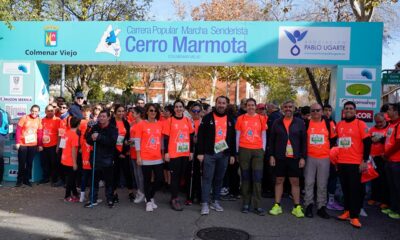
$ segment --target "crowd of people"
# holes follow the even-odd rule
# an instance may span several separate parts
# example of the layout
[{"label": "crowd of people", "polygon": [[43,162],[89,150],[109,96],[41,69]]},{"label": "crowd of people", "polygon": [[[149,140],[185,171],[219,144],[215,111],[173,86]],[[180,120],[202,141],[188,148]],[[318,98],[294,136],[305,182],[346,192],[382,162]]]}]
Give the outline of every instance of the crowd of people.
[{"label": "crowd of people", "polygon": [[[36,152],[40,152],[43,177],[40,183],[45,184],[50,182],[53,187],[65,186],[65,202],[85,202],[85,207],[94,207],[101,201],[98,197],[99,183],[104,183],[106,203],[111,209],[119,200],[123,185],[127,190],[127,200],[139,204],[145,201],[145,210],[149,212],[156,210],[155,193],[164,186],[170,191],[170,204],[172,209],[182,212],[184,205],[201,204],[200,215],[209,215],[210,209],[219,212],[224,211],[221,201],[242,199],[241,212],[246,213],[253,212],[261,216],[267,213],[261,202],[261,197],[274,197],[274,203],[268,213],[275,216],[283,213],[281,202],[283,195],[289,195],[293,200],[292,214],[296,217],[313,217],[315,209],[318,216],[324,219],[331,218],[326,209],[343,211],[336,219],[350,222],[353,227],[360,228],[359,214],[362,214],[366,187],[362,176],[373,162],[379,175],[371,181],[371,196],[367,204],[376,205],[391,218],[400,220],[400,143],[399,116],[400,104],[387,104],[374,118],[375,126],[370,128],[362,121],[356,118],[356,104],[351,101],[344,103],[342,121],[336,123],[332,118],[332,106],[316,104],[298,109],[292,100],[284,101],[280,107],[275,103],[259,104],[252,98],[242,100],[238,108],[224,96],[216,98],[215,107],[194,100],[187,104],[177,99],[173,105],[162,106],[139,99],[133,107],[116,104],[110,106],[86,105],[83,93],[77,93],[71,106],[61,98],[45,107],[45,117],[39,118],[40,108],[36,105],[31,106],[30,113],[19,120],[16,131],[16,147],[18,151],[18,176],[16,186],[31,185],[32,162]],[[343,207],[335,196],[337,186],[342,187]],[[185,202],[179,197],[182,190],[185,194]]]}]

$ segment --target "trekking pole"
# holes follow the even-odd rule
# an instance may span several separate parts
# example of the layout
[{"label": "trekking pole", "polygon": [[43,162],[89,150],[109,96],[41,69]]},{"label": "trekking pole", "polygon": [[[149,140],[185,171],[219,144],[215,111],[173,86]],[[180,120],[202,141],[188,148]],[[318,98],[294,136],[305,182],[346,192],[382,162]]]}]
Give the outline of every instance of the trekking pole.
[{"label": "trekking pole", "polygon": [[193,156],[191,166],[191,174],[190,183],[189,196],[189,200],[193,199],[192,198],[192,191],[193,181],[194,169],[195,153],[195,145],[193,148]]},{"label": "trekking pole", "polygon": [[90,204],[93,209],[94,192],[94,184],[95,178],[94,180],[95,173],[95,169],[96,153],[96,141],[94,141],[93,152],[93,159],[92,163],[93,161],[92,168],[92,175],[91,192],[91,198],[90,203],[92,204]]}]

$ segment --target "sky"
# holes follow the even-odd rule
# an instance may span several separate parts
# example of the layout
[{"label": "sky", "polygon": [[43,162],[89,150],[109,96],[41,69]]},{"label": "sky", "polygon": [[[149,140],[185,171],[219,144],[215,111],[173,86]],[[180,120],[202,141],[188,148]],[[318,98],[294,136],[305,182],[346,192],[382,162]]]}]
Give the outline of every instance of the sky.
[{"label": "sky", "polygon": [[[393,69],[395,64],[400,61],[400,28],[397,28],[397,32],[393,34],[395,35],[395,39],[390,39],[388,44],[384,44],[383,50],[382,61],[382,69]],[[160,21],[164,21],[177,20],[175,14],[175,10],[172,4],[173,0],[153,0],[152,8],[151,9],[152,15],[154,20]],[[187,19],[190,20],[190,13],[189,9],[190,9],[194,6],[198,6],[203,0],[180,0],[187,8]],[[304,0],[297,0],[302,1]]]}]

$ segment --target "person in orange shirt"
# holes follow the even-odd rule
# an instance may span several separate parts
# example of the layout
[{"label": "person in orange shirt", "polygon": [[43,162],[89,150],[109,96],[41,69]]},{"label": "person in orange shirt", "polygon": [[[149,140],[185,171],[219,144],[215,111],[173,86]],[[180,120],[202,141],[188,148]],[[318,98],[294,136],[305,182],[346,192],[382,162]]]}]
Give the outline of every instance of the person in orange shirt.
[{"label": "person in orange shirt", "polygon": [[69,124],[70,116],[68,110],[68,104],[65,102],[61,102],[60,104],[59,102],[60,123],[58,131],[58,141],[56,150],[57,154],[57,174],[58,181],[51,186],[55,187],[60,187],[65,185],[65,177],[64,172],[62,168],[61,161],[62,151],[65,145],[64,135],[65,133],[69,128]]},{"label": "person in orange shirt", "polygon": [[43,133],[43,139],[42,137],[43,145],[43,150],[40,157],[41,159],[41,165],[43,173],[42,181],[41,179],[40,183],[43,184],[48,183],[51,178],[51,183],[55,183],[57,181],[57,177],[56,173],[57,169],[57,155],[56,151],[58,136],[58,129],[60,125],[60,119],[55,116],[55,111],[52,105],[48,105],[45,110],[46,116],[42,119]]},{"label": "person in orange shirt", "polygon": [[349,220],[351,225],[356,228],[361,228],[361,224],[359,220],[359,216],[362,206],[362,199],[364,195],[364,186],[361,182],[361,173],[367,169],[367,162],[369,158],[371,146],[371,140],[366,123],[360,120],[356,119],[356,103],[349,101],[344,104],[344,119],[338,123],[336,128],[338,137],[338,143],[339,151],[337,161],[337,165],[338,173],[342,188],[344,200],[344,213],[337,217],[340,220],[346,221]]},{"label": "person in orange shirt", "polygon": [[114,126],[118,129],[118,137],[115,150],[115,155],[113,167],[113,193],[114,191],[113,199],[114,203],[118,203],[119,199],[117,189],[120,185],[121,171],[124,175],[125,183],[129,193],[128,197],[131,202],[133,202],[135,197],[133,191],[133,182],[130,161],[129,155],[128,157],[130,147],[128,142],[130,139],[130,125],[125,118],[125,109],[123,105],[116,104],[114,107],[115,113],[113,118],[111,119],[110,124]]},{"label": "person in orange shirt", "polygon": [[305,216],[312,218],[313,214],[314,192],[315,180],[317,184],[317,215],[325,219],[329,219],[330,217],[326,211],[327,195],[327,189],[330,167],[330,162],[329,158],[330,150],[336,140],[336,132],[334,123],[322,117],[322,108],[320,104],[316,103],[311,105],[310,109],[311,115],[311,120],[306,120],[307,140],[307,160],[304,171],[305,185],[305,195],[304,200],[306,208]]},{"label": "person in orange shirt", "polygon": [[81,184],[80,189],[81,187],[79,202],[83,202],[86,200],[85,197],[86,186],[90,179],[91,174],[90,157],[90,152],[92,151],[92,147],[88,144],[85,138],[85,134],[88,128],[89,128],[96,123],[90,119],[91,113],[91,107],[85,104],[82,108],[82,114],[83,118],[80,123],[79,128],[79,144],[78,161],[78,165],[80,170]]},{"label": "person in orange shirt", "polygon": [[242,184],[241,189],[243,198],[242,213],[249,213],[251,203],[255,213],[261,216],[265,215],[265,210],[260,206],[261,196],[261,183],[263,172],[263,161],[266,144],[266,135],[267,125],[266,118],[256,113],[256,100],[252,98],[246,99],[246,113],[238,117],[235,128],[236,128],[236,146],[239,156],[238,160],[240,165],[242,180]]},{"label": "person in orange shirt", "polygon": [[387,130],[387,134],[385,144],[385,149],[384,158],[387,160],[385,164],[385,169],[388,181],[389,186],[390,200],[390,208],[382,210],[383,213],[388,214],[389,217],[393,219],[400,219],[400,102],[395,104],[389,104],[387,113],[391,120],[390,125]]},{"label": "person in orange shirt", "polygon": [[191,163],[187,165],[185,181],[186,185],[186,198],[185,205],[191,205],[194,199],[200,201],[201,197],[201,165],[197,157],[197,153],[196,149],[198,129],[201,122],[201,118],[202,106],[198,103],[194,103],[190,109],[190,113],[192,116],[194,128],[193,145],[194,143],[193,159]]},{"label": "person in orange shirt", "polygon": [[[154,200],[155,192],[162,186],[163,176],[163,172],[162,145],[162,132],[163,124],[158,121],[160,114],[158,107],[152,103],[147,103],[145,109],[145,120],[138,124],[135,134],[135,145],[137,156],[136,164],[142,168],[144,183],[144,188],[146,203],[146,211],[151,212],[158,207],[157,206]],[[152,176],[155,179],[152,181]]]},{"label": "person in orange shirt", "polygon": [[78,169],[78,164],[77,159],[79,143],[79,137],[77,133],[78,128],[81,120],[76,117],[72,117],[70,121],[70,129],[65,133],[64,137],[66,142],[62,154],[61,163],[63,166],[66,178],[66,187],[64,201],[67,202],[79,202],[78,194],[76,186],[76,176]]},{"label": "person in orange shirt", "polygon": [[179,211],[183,210],[181,201],[178,197],[180,182],[183,176],[188,161],[192,161],[193,155],[192,151],[193,149],[193,139],[194,129],[190,119],[184,116],[185,106],[181,100],[176,100],[173,105],[174,107],[174,114],[165,123],[163,127],[163,133],[165,140],[165,161],[169,163],[169,165],[171,176],[171,198],[170,202],[172,209]]},{"label": "person in orange shirt", "polygon": [[385,161],[383,160],[384,150],[384,145],[386,134],[387,129],[389,125],[385,119],[384,113],[379,112],[375,114],[374,118],[375,124],[369,131],[370,136],[372,141],[371,150],[371,156],[372,156],[376,166],[376,171],[378,172],[379,176],[371,181],[371,198],[368,202],[368,205],[374,205],[378,203],[380,204],[380,208],[383,209],[387,208],[389,203],[389,192],[386,175],[385,174]]},{"label": "person in orange shirt", "polygon": [[135,180],[137,187],[134,203],[139,203],[143,202],[145,197],[144,192],[144,183],[142,169],[137,163],[137,155],[135,145],[135,138],[136,132],[145,114],[145,109],[141,107],[134,107],[133,110],[133,117],[135,118],[135,122],[131,125],[130,132],[130,136],[131,138],[129,142],[130,144],[130,157],[132,162]]},{"label": "person in orange shirt", "polygon": [[18,173],[16,187],[22,186],[22,183],[28,186],[32,187],[30,181],[32,174],[32,168],[33,160],[37,151],[43,151],[42,142],[43,131],[41,121],[39,117],[40,107],[37,105],[33,105],[30,109],[30,114],[24,116],[19,120],[16,131],[16,148],[18,152]]}]

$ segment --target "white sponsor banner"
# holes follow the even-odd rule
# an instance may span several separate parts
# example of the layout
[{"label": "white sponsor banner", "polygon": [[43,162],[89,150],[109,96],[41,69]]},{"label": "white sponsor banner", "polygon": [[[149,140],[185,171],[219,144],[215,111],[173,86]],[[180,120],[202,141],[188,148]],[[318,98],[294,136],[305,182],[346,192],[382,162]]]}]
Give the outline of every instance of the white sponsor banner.
[{"label": "white sponsor banner", "polygon": [[23,93],[23,76],[21,75],[11,75],[9,80],[10,82],[10,94],[13,95],[22,95]]},{"label": "white sponsor banner", "polygon": [[30,74],[30,70],[31,66],[30,63],[4,63],[3,66],[3,74]]},{"label": "white sponsor banner", "polygon": [[377,99],[370,99],[352,98],[341,98],[340,97],[339,102],[340,107],[343,107],[344,103],[348,102],[346,101],[351,101],[355,103],[357,107],[370,108],[376,108],[377,106]]},{"label": "white sponsor banner", "polygon": [[343,75],[342,79],[345,80],[358,80],[371,81],[375,81],[376,79],[376,69],[374,68],[343,68]]},{"label": "white sponsor banner", "polygon": [[31,96],[0,96],[0,101],[5,102],[31,102],[33,101]]},{"label": "white sponsor banner", "polygon": [[25,104],[5,104],[5,108],[8,113],[9,113],[11,118],[14,119],[19,118],[25,115],[26,115],[27,111],[27,105]]},{"label": "white sponsor banner", "polygon": [[370,97],[372,92],[372,84],[370,83],[346,83],[345,92],[345,96],[357,96],[366,97]]},{"label": "white sponsor banner", "polygon": [[317,27],[289,26],[287,27],[279,27],[279,38],[278,59],[302,59],[325,60],[350,60],[351,27]]}]

